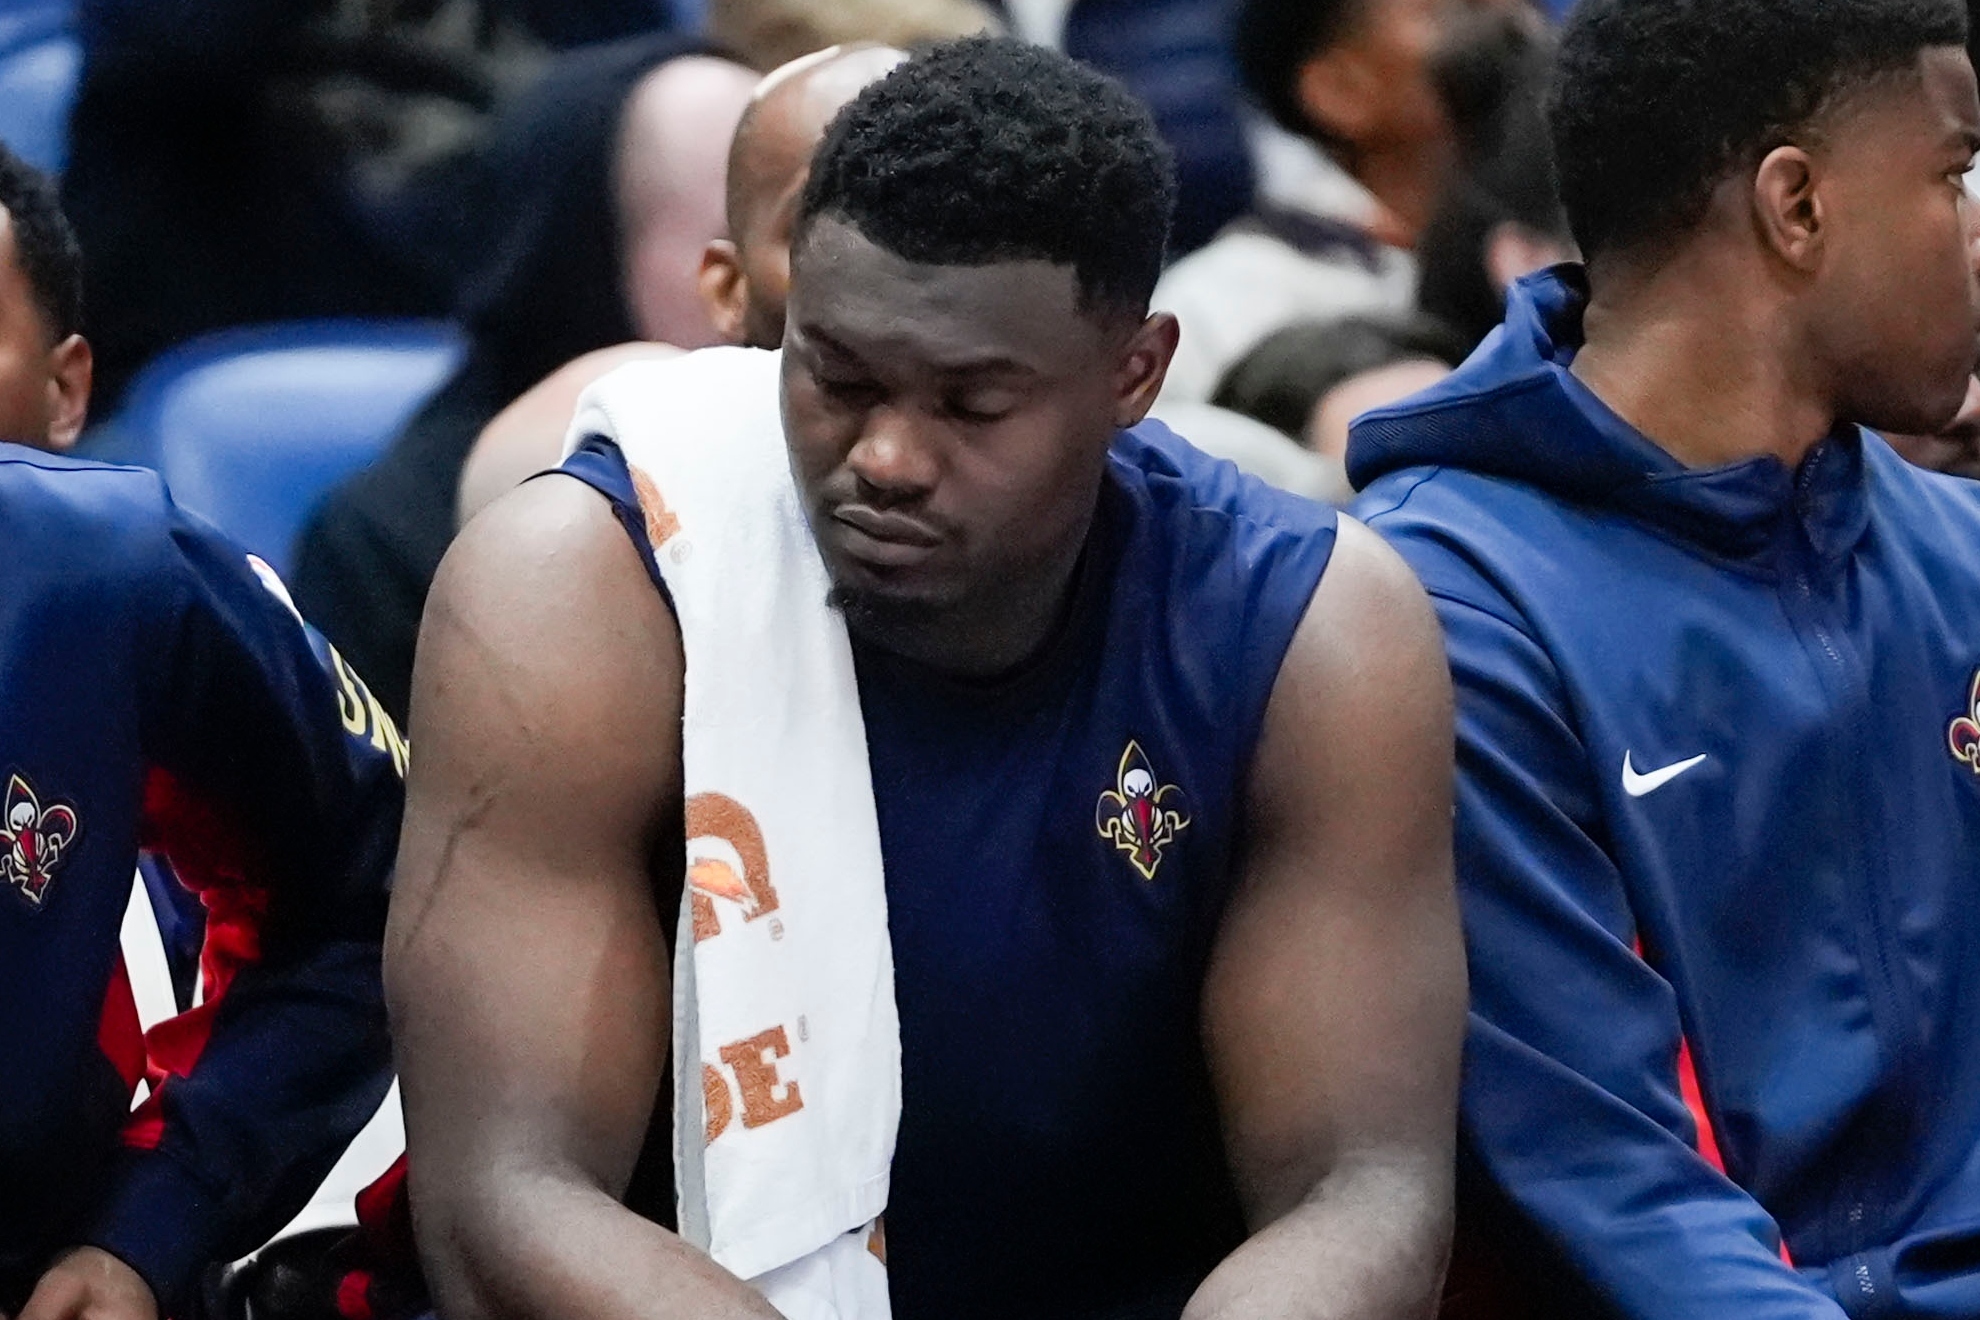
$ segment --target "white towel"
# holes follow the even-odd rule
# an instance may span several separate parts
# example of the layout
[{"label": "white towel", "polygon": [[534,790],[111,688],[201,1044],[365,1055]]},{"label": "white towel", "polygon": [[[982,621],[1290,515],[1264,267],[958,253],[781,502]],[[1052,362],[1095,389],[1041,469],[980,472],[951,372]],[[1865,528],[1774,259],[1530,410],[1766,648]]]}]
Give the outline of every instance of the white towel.
[{"label": "white towel", "polygon": [[675,969],[675,1151],[681,1234],[758,1288],[790,1320],[885,1317],[889,1309],[878,1219],[885,1207],[900,1107],[899,1037],[879,840],[861,710],[844,619],[827,604],[829,580],[802,510],[782,438],[777,353],[715,348],[668,361],[631,363],[606,375],[581,397],[571,437],[606,436],[626,455],[682,635],[686,666],[683,745],[689,863]]}]

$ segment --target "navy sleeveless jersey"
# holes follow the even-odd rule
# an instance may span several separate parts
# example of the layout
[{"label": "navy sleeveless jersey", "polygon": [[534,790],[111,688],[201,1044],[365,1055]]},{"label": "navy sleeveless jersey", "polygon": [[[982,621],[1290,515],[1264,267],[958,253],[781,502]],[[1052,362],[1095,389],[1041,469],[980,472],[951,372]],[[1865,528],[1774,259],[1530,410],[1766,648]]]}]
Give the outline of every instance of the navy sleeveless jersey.
[{"label": "navy sleeveless jersey", "polygon": [[[1199,1030],[1201,982],[1233,876],[1246,774],[1279,665],[1334,547],[1334,511],[1276,491],[1197,451],[1154,423],[1117,439],[1066,627],[1022,673],[990,685],[957,681],[854,642],[882,842],[902,1036],[904,1107],[886,1219],[891,1288],[901,1320],[965,1317],[1170,1317],[1245,1233],[1227,1168]],[[652,564],[622,459],[606,441],[590,441],[564,468],[608,495]]]}]

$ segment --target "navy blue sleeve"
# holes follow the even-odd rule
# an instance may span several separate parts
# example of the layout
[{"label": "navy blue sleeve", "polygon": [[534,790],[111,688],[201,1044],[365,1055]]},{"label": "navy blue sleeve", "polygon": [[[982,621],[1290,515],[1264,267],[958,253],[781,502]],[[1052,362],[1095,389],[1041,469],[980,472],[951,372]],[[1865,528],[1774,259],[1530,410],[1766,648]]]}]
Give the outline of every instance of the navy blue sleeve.
[{"label": "navy blue sleeve", "polygon": [[1445,634],[1457,705],[1456,860],[1472,991],[1460,1120],[1490,1179],[1619,1314],[1649,1320],[1738,1316],[1742,1320],[1842,1320],[1842,1309],[1783,1262],[1778,1229],[1768,1212],[1699,1153],[1697,1128],[1679,1090],[1682,1027],[1673,988],[1637,953],[1637,934],[1623,877],[1603,847],[1596,783],[1560,673],[1513,606],[1434,530],[1417,536],[1377,515],[1371,519],[1414,567],[1430,592]]},{"label": "navy blue sleeve", "polygon": [[406,747],[395,728],[341,658],[295,614],[273,573],[199,521],[174,511],[146,622],[157,651],[140,700],[148,771],[143,838],[205,902],[209,916],[201,969],[206,1002],[154,1029],[145,1042],[155,1090],[129,1123],[111,1187],[86,1238],[134,1266],[170,1312],[209,1261],[237,1258],[260,1245],[298,1211],[383,1098],[391,1077],[380,963],[389,878],[401,813]]},{"label": "navy blue sleeve", "polygon": [[656,561],[655,538],[649,529],[634,475],[621,450],[615,443],[601,436],[590,436],[583,440],[565,459],[559,467],[537,475],[559,474],[577,479],[606,498],[638,552],[650,578],[672,611],[673,599]]}]

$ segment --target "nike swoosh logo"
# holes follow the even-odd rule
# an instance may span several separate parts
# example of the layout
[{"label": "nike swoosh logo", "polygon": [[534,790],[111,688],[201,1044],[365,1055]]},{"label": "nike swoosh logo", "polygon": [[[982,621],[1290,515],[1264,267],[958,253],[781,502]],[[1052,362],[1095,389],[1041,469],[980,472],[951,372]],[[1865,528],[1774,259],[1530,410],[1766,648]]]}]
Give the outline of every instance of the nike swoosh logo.
[{"label": "nike swoosh logo", "polygon": [[1629,796],[1639,798],[1655,791],[1707,760],[1707,754],[1701,754],[1668,766],[1645,773],[1639,773],[1634,769],[1630,752],[1626,751],[1622,775],[1623,789]]}]

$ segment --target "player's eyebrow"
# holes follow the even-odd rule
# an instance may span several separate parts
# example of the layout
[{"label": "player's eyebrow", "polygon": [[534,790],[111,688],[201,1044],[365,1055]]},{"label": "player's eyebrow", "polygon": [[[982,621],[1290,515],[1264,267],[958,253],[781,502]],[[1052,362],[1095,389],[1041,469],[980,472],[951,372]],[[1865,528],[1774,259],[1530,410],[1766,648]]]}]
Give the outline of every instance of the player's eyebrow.
[{"label": "player's eyebrow", "polygon": [[949,377],[1006,375],[1011,376],[1033,376],[1039,374],[1037,367],[1007,354],[994,353],[975,357],[934,363],[936,370]]},{"label": "player's eyebrow", "polygon": [[[1040,367],[1001,350],[993,350],[979,355],[960,355],[951,359],[930,358],[927,365],[938,374],[950,378],[975,378],[989,376],[1035,377],[1043,373]],[[800,322],[799,328],[803,338],[829,355],[854,364],[864,364],[867,357],[822,328]]]},{"label": "player's eyebrow", "polygon": [[814,325],[799,322],[797,326],[802,338],[810,346],[823,351],[827,355],[857,364],[864,364],[864,356],[826,331]]}]

